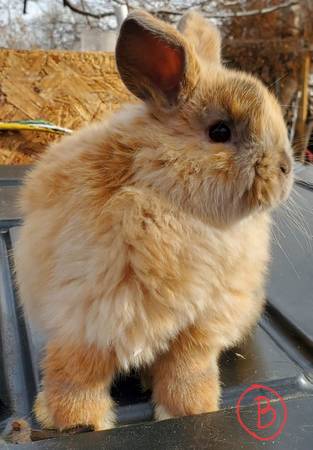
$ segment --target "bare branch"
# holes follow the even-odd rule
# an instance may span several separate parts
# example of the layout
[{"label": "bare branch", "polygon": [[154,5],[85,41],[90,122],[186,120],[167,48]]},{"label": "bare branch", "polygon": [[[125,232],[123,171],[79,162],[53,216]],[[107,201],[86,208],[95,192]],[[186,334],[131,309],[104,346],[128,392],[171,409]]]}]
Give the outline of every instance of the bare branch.
[{"label": "bare branch", "polygon": [[78,14],[79,14],[97,19],[100,19],[106,17],[115,15],[113,11],[109,12],[101,13],[98,14],[87,11],[82,10],[73,5],[70,0],[63,0],[63,5],[68,7],[73,11]]},{"label": "bare branch", "polygon": [[[224,19],[236,17],[243,17],[268,14],[278,10],[289,8],[296,5],[300,5],[298,1],[291,0],[284,3],[279,4],[274,6],[262,8],[257,9],[248,11],[241,11],[229,13],[215,14],[203,14],[208,18],[213,18]],[[183,13],[182,11],[162,10],[163,9],[155,11],[151,11],[152,13],[166,15],[182,15]]]},{"label": "bare branch", "polygon": [[[85,16],[86,22],[91,29],[91,21],[89,16]],[[81,7],[84,12],[86,12],[85,3],[84,5],[84,0],[80,0]]]},{"label": "bare branch", "polygon": [[114,0],[115,2],[116,3],[121,6],[125,5],[129,7],[129,5],[128,0]]}]

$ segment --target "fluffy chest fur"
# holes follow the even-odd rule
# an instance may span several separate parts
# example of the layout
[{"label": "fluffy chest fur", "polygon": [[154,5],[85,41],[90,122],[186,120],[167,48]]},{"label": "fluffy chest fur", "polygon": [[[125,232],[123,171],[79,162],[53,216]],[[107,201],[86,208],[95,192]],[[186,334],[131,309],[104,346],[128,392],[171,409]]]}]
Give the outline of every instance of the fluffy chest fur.
[{"label": "fluffy chest fur", "polygon": [[[34,211],[27,216],[16,255],[21,290],[26,311],[50,335],[61,339],[85,342],[105,348],[113,346],[121,367],[126,368],[152,362],[158,352],[166,350],[172,338],[196,321],[209,336],[211,344],[220,349],[236,342],[258,318],[263,303],[258,295],[263,283],[263,277],[268,257],[268,215],[251,217],[224,231],[214,229],[184,214],[175,214],[157,198],[135,189],[124,189],[112,197],[98,214],[91,216],[87,207],[70,211],[59,203],[43,211]],[[36,248],[31,244],[30,235],[35,235],[37,240]],[[80,229],[89,229],[88,233],[82,235],[76,232]]]}]

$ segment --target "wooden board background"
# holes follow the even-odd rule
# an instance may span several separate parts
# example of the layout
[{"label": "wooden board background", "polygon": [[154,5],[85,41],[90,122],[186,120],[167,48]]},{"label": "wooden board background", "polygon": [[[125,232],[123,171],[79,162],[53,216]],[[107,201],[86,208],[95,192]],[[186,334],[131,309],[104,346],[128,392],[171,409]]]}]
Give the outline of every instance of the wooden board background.
[{"label": "wooden board background", "polygon": [[[101,52],[81,52],[33,50],[25,51],[6,49],[0,49],[0,121],[24,119],[43,119],[67,128],[76,129],[88,122],[101,119],[127,101],[134,101],[122,83],[116,70],[114,54]],[[269,44],[264,41],[241,41],[234,46],[227,41],[223,50],[228,66],[248,71],[261,78],[266,85],[272,90],[284,106],[286,123],[291,124],[293,109],[288,107],[299,90],[303,90],[298,79],[304,54],[299,53],[299,42],[294,43],[294,39],[283,39],[275,44],[275,55],[281,55],[273,60],[273,53],[269,51]],[[29,163],[43,151],[49,142],[60,137],[45,132],[0,132],[0,164],[12,164]]]},{"label": "wooden board background", "polygon": [[[0,121],[27,119],[44,119],[66,128],[76,129],[88,122],[102,118],[119,107],[121,103],[133,100],[120,80],[116,69],[114,55],[110,53],[94,52],[89,53],[57,51],[28,51],[8,50],[2,49],[0,53]],[[0,132],[0,164],[13,164],[28,163],[44,150],[48,142],[59,138],[59,136],[41,132],[25,131],[21,132]]]}]

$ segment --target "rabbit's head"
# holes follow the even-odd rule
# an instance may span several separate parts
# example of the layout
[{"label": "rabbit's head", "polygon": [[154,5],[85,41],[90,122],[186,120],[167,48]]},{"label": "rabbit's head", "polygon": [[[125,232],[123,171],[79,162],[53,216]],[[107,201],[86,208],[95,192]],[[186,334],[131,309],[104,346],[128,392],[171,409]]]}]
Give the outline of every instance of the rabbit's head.
[{"label": "rabbit's head", "polygon": [[146,103],[146,112],[151,124],[147,130],[151,138],[151,148],[138,153],[135,160],[137,181],[156,190],[178,205],[202,219],[218,225],[230,224],[254,212],[274,207],[288,197],[293,182],[291,149],[281,109],[275,98],[260,81],[250,75],[224,67],[221,62],[221,38],[218,30],[201,16],[193,12],[184,16],[178,26],[178,30],[143,11],[135,11],[127,17],[121,28],[116,50],[117,65],[122,79],[129,90]]}]

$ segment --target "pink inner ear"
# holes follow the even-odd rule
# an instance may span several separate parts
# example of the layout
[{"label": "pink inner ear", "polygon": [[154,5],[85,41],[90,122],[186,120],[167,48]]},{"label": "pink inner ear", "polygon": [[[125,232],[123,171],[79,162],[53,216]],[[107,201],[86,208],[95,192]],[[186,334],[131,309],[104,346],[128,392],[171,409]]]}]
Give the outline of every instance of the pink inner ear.
[{"label": "pink inner ear", "polygon": [[139,45],[137,45],[137,51],[141,53],[139,57],[141,60],[141,70],[151,81],[163,91],[166,92],[172,91],[178,88],[183,77],[184,69],[184,50],[180,47],[174,48],[160,38],[143,30]]}]

